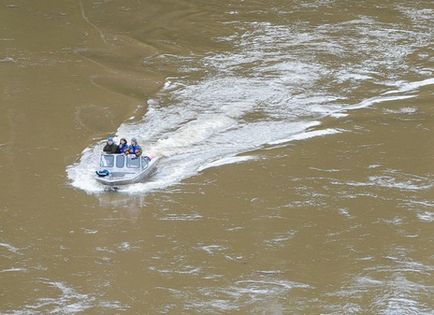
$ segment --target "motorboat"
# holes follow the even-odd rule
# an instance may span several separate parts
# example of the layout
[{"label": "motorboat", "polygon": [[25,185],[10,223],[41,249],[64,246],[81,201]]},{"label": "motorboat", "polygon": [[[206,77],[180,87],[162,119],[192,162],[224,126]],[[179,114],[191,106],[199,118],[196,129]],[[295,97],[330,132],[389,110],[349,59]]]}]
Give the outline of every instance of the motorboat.
[{"label": "motorboat", "polygon": [[153,171],[155,170],[159,159],[158,157],[140,156],[120,154],[101,154],[100,162],[100,166],[98,170],[96,170],[96,175],[95,179],[102,184],[110,186],[115,186],[131,184],[141,182],[145,180],[151,176]]}]

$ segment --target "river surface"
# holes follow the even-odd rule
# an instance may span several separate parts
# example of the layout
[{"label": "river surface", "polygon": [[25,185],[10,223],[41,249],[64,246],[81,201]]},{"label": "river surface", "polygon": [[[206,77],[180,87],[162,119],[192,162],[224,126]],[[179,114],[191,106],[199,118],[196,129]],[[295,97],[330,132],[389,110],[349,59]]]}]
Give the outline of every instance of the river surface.
[{"label": "river surface", "polygon": [[[433,1],[235,0],[214,1],[196,0],[99,0],[59,1],[2,0],[0,8],[0,314],[434,314],[434,5]],[[126,186],[110,192],[92,178],[104,140],[108,136],[137,138],[147,154],[161,157],[159,168],[148,182]]]}]

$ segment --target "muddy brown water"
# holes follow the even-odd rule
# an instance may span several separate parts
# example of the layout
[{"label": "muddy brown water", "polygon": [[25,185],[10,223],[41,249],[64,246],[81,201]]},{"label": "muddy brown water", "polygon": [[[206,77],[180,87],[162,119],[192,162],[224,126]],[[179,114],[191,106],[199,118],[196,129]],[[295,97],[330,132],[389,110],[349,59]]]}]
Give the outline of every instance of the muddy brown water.
[{"label": "muddy brown water", "polygon": [[[0,314],[434,314],[434,219],[433,166],[434,6],[432,1],[235,1],[139,1],[1,1],[0,5]],[[108,192],[93,179],[92,172],[97,167],[99,150],[107,135],[138,137],[146,152],[162,157],[159,168],[150,181]]]}]

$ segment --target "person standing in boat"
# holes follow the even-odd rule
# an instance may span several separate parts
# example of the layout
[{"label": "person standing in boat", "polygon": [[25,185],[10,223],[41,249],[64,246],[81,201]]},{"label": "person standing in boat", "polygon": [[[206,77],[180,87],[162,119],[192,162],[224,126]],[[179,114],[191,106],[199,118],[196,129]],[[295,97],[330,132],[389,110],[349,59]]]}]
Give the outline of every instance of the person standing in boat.
[{"label": "person standing in boat", "polygon": [[108,136],[107,142],[103,149],[103,153],[104,152],[108,154],[116,154],[118,151],[118,146],[113,142],[113,138],[110,136],[109,138]]},{"label": "person standing in boat", "polygon": [[140,146],[138,144],[136,138],[132,138],[131,141],[131,146],[130,144],[128,152],[129,154],[133,154],[137,157],[138,157],[142,154],[142,150]]},{"label": "person standing in boat", "polygon": [[118,147],[118,153],[123,154],[127,154],[129,149],[129,147],[127,143],[127,140],[125,138],[121,138],[120,141],[120,143]]}]

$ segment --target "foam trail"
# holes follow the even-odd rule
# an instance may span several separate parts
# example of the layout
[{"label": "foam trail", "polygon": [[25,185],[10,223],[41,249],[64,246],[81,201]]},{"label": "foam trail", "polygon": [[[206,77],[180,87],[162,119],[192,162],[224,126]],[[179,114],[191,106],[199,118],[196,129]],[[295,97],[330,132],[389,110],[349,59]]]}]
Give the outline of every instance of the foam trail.
[{"label": "foam trail", "polygon": [[269,144],[273,145],[285,143],[285,142],[296,141],[304,140],[315,137],[329,135],[340,133],[341,131],[336,129],[330,128],[328,129],[311,131],[300,134],[298,134],[286,139],[282,139],[275,141],[269,142]]},{"label": "foam trail", "polygon": [[18,248],[15,247],[9,244],[5,243],[0,243],[0,247],[2,247],[6,249],[11,252],[16,254],[19,251]]},{"label": "foam trail", "polygon": [[360,109],[372,106],[372,105],[385,102],[400,100],[412,98],[416,97],[412,95],[403,95],[401,96],[380,96],[371,98],[364,100],[357,104],[351,105],[346,108],[349,110]]},{"label": "foam trail", "polygon": [[412,82],[397,82],[398,89],[385,92],[380,96],[374,97],[364,100],[357,104],[353,105],[347,106],[347,109],[359,109],[371,106],[371,105],[384,102],[400,100],[412,98],[416,97],[416,95],[403,95],[389,96],[387,95],[409,92],[414,91],[422,87],[434,84],[434,78],[430,78],[424,80]]},{"label": "foam trail", "polygon": [[[363,38],[369,32],[384,50],[392,53],[388,58],[378,58],[377,45],[356,46],[374,59],[363,64],[344,64],[339,71],[330,71],[329,65],[314,57],[316,53],[324,51],[340,55],[346,47],[333,45],[335,30],[325,28],[318,34],[295,31],[285,26],[257,22],[241,25],[242,31],[239,36],[219,39],[236,45],[233,51],[188,58],[171,56],[172,63],[178,61],[185,66],[192,62],[191,69],[198,69],[206,75],[200,79],[186,75],[168,78],[163,89],[157,96],[158,100],[148,100],[148,111],[140,122],[122,124],[115,134],[128,138],[137,137],[147,155],[162,157],[156,174],[147,182],[121,187],[120,192],[141,194],[175,185],[207,168],[254,159],[251,154],[246,157],[245,153],[272,145],[280,145],[288,142],[335,134],[343,131],[335,128],[321,129],[321,120],[325,117],[341,118],[347,116],[350,111],[367,107],[384,102],[407,99],[417,96],[404,94],[434,83],[434,79],[427,79],[415,82],[399,82],[392,84],[398,88],[352,104],[347,101],[351,96],[351,92],[329,87],[323,82],[344,82],[352,79],[355,90],[362,82],[375,80],[375,70],[383,64],[400,64],[402,56],[393,54],[397,50],[411,53],[415,48],[411,46],[400,47],[401,42],[386,32],[376,32],[371,20],[366,26],[363,20],[355,22],[355,30]],[[79,162],[68,167],[67,172],[72,185],[88,192],[101,192],[105,188],[92,177],[97,166],[102,143],[98,143],[84,150]],[[343,38],[351,49],[354,38]],[[313,54],[306,54],[306,49],[312,50]],[[347,28],[346,23],[337,28]],[[331,35],[327,38],[328,30]]]},{"label": "foam trail", "polygon": [[198,169],[198,171],[202,171],[206,169],[225,165],[239,163],[251,160],[254,160],[258,158],[254,156],[236,156],[234,157],[227,157],[214,161],[203,166]]},{"label": "foam trail", "polygon": [[399,82],[397,90],[388,91],[384,93],[384,95],[389,94],[399,93],[413,91],[422,87],[429,85],[434,85],[434,78],[431,78],[423,80],[414,82]]}]

